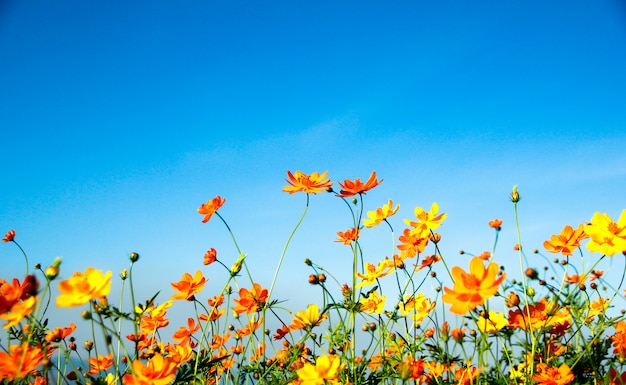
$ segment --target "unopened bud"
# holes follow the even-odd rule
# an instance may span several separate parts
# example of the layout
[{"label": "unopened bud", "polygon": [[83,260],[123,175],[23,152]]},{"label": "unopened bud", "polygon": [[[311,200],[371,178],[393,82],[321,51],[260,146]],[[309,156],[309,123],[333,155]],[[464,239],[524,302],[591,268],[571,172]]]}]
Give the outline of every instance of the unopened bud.
[{"label": "unopened bud", "polygon": [[521,198],[520,197],[517,186],[514,186],[511,193],[511,197],[510,197],[512,202],[515,203],[519,202]]},{"label": "unopened bud", "polygon": [[131,252],[129,257],[132,263],[133,263],[137,262],[139,258],[139,254],[135,252]]}]

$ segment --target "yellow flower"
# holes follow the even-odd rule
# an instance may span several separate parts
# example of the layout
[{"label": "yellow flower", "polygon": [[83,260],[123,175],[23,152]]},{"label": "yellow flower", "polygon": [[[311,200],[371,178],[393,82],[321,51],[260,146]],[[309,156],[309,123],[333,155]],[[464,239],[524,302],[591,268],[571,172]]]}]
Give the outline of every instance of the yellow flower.
[{"label": "yellow flower", "polygon": [[592,252],[600,252],[605,255],[609,256],[626,251],[626,208],[622,212],[617,222],[614,222],[609,215],[597,212],[593,215],[591,223],[584,226],[584,232],[591,238],[587,245],[588,250]]},{"label": "yellow flower", "polygon": [[140,360],[134,360],[132,363],[132,373],[125,374],[122,380],[124,385],[168,385],[174,380],[177,368],[177,364],[172,360],[167,357],[163,357],[160,353],[156,353],[153,357],[149,359],[145,366]]},{"label": "yellow flower", "polygon": [[328,384],[337,385],[340,383],[337,379],[337,373],[340,366],[340,358],[336,356],[328,356],[324,355],[317,358],[315,365],[307,363],[300,369],[296,372],[300,381],[300,385],[321,385]]},{"label": "yellow flower", "polygon": [[297,314],[293,314],[294,318],[291,325],[289,327],[290,330],[306,329],[310,329],[314,327],[319,325],[323,320],[327,318],[327,314],[321,314],[320,316],[319,307],[315,304],[310,304],[305,311],[300,311],[299,310]]},{"label": "yellow flower", "polygon": [[412,221],[405,218],[405,223],[413,227],[411,231],[411,235],[418,235],[427,236],[430,231],[438,228],[447,217],[445,213],[437,215],[439,210],[438,204],[434,201],[429,212],[426,212],[422,207],[416,207],[414,211],[417,221]]},{"label": "yellow flower", "polygon": [[368,211],[367,215],[369,219],[364,219],[363,223],[365,227],[370,228],[377,226],[389,217],[394,215],[399,209],[399,205],[396,205],[393,209],[393,203],[391,199],[390,199],[387,204],[379,208],[374,211]]},{"label": "yellow flower", "polygon": [[58,307],[72,307],[82,305],[89,302],[91,300],[105,297],[109,294],[111,285],[111,270],[104,274],[102,272],[89,266],[84,273],[80,272],[76,272],[70,279],[61,281],[59,285],[59,290],[61,293],[56,300]]},{"label": "yellow flower", "polygon": [[419,293],[417,296],[413,296],[405,297],[404,301],[399,304],[399,309],[401,314],[405,316],[410,315],[411,318],[416,326],[425,318],[436,305],[436,302],[431,302],[423,293]]},{"label": "yellow flower", "polygon": [[296,170],[293,174],[289,171],[287,171],[288,177],[287,182],[289,185],[283,187],[283,191],[291,194],[301,192],[316,194],[319,192],[323,192],[330,188],[333,183],[327,179],[328,172],[327,171],[320,174],[319,172],[314,172],[309,175]]},{"label": "yellow flower", "polygon": [[496,333],[508,325],[508,322],[503,313],[501,312],[496,313],[494,310],[488,312],[488,319],[482,316],[478,318],[477,325],[479,330],[484,333]]},{"label": "yellow flower", "polygon": [[369,294],[367,298],[360,298],[361,310],[362,310],[369,314],[375,313],[377,314],[381,314],[383,310],[386,298],[385,295],[379,296],[377,291],[374,291]]},{"label": "yellow flower", "polygon": [[31,314],[35,307],[37,300],[37,296],[31,296],[24,300],[18,302],[13,305],[8,313],[0,314],[0,318],[9,321],[4,326],[5,330],[17,324],[22,321],[25,317]]},{"label": "yellow flower", "polygon": [[359,273],[357,271],[356,275],[358,278],[364,281],[360,283],[355,287],[357,288],[374,284],[376,280],[385,276],[386,276],[395,270],[395,263],[387,258],[376,266],[370,263],[365,263],[365,274]]}]

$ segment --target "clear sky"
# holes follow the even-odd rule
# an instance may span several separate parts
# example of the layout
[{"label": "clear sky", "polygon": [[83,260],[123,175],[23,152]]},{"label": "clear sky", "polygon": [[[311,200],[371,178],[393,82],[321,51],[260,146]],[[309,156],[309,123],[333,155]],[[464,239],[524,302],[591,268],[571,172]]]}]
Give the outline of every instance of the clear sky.
[{"label": "clear sky", "polygon": [[[366,195],[366,210],[372,210],[391,198],[402,206],[393,223],[398,234],[404,218],[412,218],[414,206],[429,207],[435,200],[449,216],[442,228],[442,250],[452,264],[467,265],[467,258],[458,254],[460,248],[477,254],[492,247],[493,233],[486,221],[497,217],[504,219],[498,263],[515,263],[513,209],[507,197],[514,184],[521,190],[520,221],[524,246],[530,251],[565,225],[588,221],[596,210],[617,218],[626,205],[626,7],[625,1],[346,1],[88,1],[0,0],[0,158],[2,181],[0,192],[0,232],[14,229],[32,261],[47,265],[57,256],[63,256],[62,279],[88,266],[117,272],[128,265],[127,255],[134,250],[142,256],[135,274],[146,297],[161,289],[163,301],[172,293],[169,283],[201,267],[202,256],[209,247],[218,248],[218,257],[229,264],[237,257],[229,237],[217,220],[202,225],[197,206],[218,194],[228,199],[222,210],[262,284],[268,285],[285,240],[304,207],[305,196],[281,193],[287,170],[327,171],[332,180],[366,178],[373,169],[386,182]],[[303,287],[309,272],[301,259],[308,257],[332,270],[349,268],[350,251],[334,241],[336,231],[350,228],[351,218],[338,198],[325,194],[312,197],[310,212],[287,254],[277,297],[290,298],[294,288]],[[382,228],[370,231],[365,259],[374,262],[391,253],[389,232]],[[23,276],[23,262],[17,248],[4,244],[0,249],[3,279]],[[213,284],[223,272],[213,266],[203,269]]]}]

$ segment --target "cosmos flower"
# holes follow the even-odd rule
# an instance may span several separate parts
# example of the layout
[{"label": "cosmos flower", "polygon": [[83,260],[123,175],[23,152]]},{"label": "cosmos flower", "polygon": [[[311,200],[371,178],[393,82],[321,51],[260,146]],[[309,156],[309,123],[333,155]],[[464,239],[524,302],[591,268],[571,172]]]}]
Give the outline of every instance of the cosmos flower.
[{"label": "cosmos flower", "polygon": [[61,293],[56,300],[58,307],[73,307],[85,304],[94,299],[104,298],[109,294],[111,286],[111,279],[112,273],[109,271],[103,274],[101,271],[91,267],[87,267],[85,272],[75,272],[72,277],[59,283],[59,290]]},{"label": "cosmos flower", "polygon": [[222,207],[226,200],[218,195],[211,200],[206,201],[208,202],[202,204],[198,209],[198,214],[204,215],[202,222],[205,223],[209,221],[212,215],[216,213],[218,209]]},{"label": "cosmos flower", "polygon": [[339,183],[341,190],[339,194],[336,195],[339,197],[349,197],[360,194],[363,194],[377,186],[383,182],[383,180],[377,181],[376,171],[373,171],[366,183],[361,182],[360,178],[357,178],[353,181],[346,179],[343,183]]},{"label": "cosmos flower", "polygon": [[599,252],[605,255],[609,256],[626,251],[626,208],[622,212],[617,222],[614,222],[609,215],[597,212],[594,214],[590,223],[584,226],[584,231],[591,238],[587,245],[588,250],[592,252]]},{"label": "cosmos flower", "polygon": [[368,219],[364,219],[363,223],[365,227],[370,228],[374,227],[378,225],[391,216],[393,216],[398,210],[400,206],[396,205],[394,209],[392,200],[390,199],[388,203],[378,208],[374,211],[367,212]]},{"label": "cosmos flower", "polygon": [[309,175],[296,170],[293,174],[289,171],[287,171],[288,179],[286,180],[289,185],[283,187],[283,192],[288,192],[290,195],[298,192],[302,192],[315,194],[326,191],[333,185],[333,182],[327,179],[328,172],[327,171],[321,174],[317,172],[314,172]]},{"label": "cosmos flower", "polygon": [[583,225],[581,223],[575,231],[570,225],[564,227],[560,234],[552,235],[549,240],[547,240],[542,244],[546,250],[552,253],[560,253],[565,256],[571,256],[574,250],[579,247],[582,240],[588,238],[587,234],[585,234]]}]

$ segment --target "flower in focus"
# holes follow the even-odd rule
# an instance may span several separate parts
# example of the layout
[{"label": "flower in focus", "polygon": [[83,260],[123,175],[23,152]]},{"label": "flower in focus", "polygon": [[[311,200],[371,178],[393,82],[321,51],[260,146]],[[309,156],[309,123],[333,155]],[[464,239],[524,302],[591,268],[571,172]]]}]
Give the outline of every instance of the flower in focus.
[{"label": "flower in focus", "polygon": [[405,316],[409,315],[414,322],[415,326],[419,325],[424,318],[429,314],[431,310],[435,308],[437,302],[432,302],[422,293],[420,293],[416,296],[412,296],[406,297],[403,301],[399,303],[399,310],[401,314]]},{"label": "flower in focus", "polygon": [[405,223],[413,227],[410,234],[422,236],[427,236],[430,231],[438,228],[447,217],[447,214],[443,213],[438,215],[439,209],[438,203],[434,202],[431,206],[430,212],[426,212],[422,207],[416,207],[414,211],[417,221],[412,221],[405,218]]},{"label": "flower in focus", "polygon": [[560,367],[556,367],[550,366],[544,363],[538,363],[536,367],[536,371],[533,376],[533,380],[539,385],[564,385],[568,384],[574,380],[574,374],[570,370],[569,366],[564,363]]},{"label": "flower in focus", "polygon": [[204,216],[201,222],[205,223],[209,221],[213,214],[215,214],[220,207],[225,203],[225,198],[221,198],[219,195],[212,199],[207,201],[207,202],[202,204],[198,209],[198,213]]},{"label": "flower in focus", "polygon": [[288,177],[287,182],[289,185],[283,187],[283,192],[287,192],[290,194],[301,192],[316,194],[319,192],[323,192],[332,186],[333,182],[327,179],[328,172],[327,171],[321,174],[317,172],[314,172],[309,175],[298,171],[292,174],[290,171],[287,171]]},{"label": "flower in focus", "polygon": [[72,307],[82,305],[94,299],[104,298],[109,294],[111,286],[111,270],[104,274],[102,272],[91,267],[87,267],[85,272],[75,272],[72,277],[59,283],[59,290],[61,293],[56,300],[58,307]]},{"label": "flower in focus", "polygon": [[387,258],[376,266],[370,263],[365,263],[364,270],[364,274],[357,272],[355,276],[364,281],[355,286],[358,288],[365,286],[374,284],[376,281],[378,279],[386,276],[393,272],[395,268],[395,263]]},{"label": "flower in focus", "polygon": [[365,193],[370,190],[377,186],[383,182],[383,180],[377,181],[376,171],[373,171],[366,183],[362,183],[358,177],[353,181],[346,179],[343,184],[339,183],[341,189],[340,193],[335,195],[343,198]]},{"label": "flower in focus", "polygon": [[432,254],[434,255],[424,257],[420,265],[417,270],[419,271],[427,267],[429,267],[438,262],[441,261],[441,257],[436,254]]},{"label": "flower in focus", "polygon": [[101,372],[107,370],[113,366],[113,354],[112,352],[105,356],[97,355],[96,357],[92,357],[88,359],[89,369],[88,374],[95,375]]},{"label": "flower in focus", "polygon": [[177,341],[180,341],[179,345],[185,346],[189,346],[194,347],[192,336],[195,333],[200,330],[200,324],[196,324],[194,319],[189,317],[187,320],[187,329],[183,326],[179,327],[174,333],[172,338]]},{"label": "flower in focus", "polygon": [[556,303],[552,302],[548,303],[545,298],[542,298],[534,304],[529,304],[522,309],[518,309],[509,311],[508,321],[510,328],[519,328],[526,331],[533,330],[546,330],[550,331],[554,328],[565,328],[569,326],[571,316],[567,307],[560,308]]},{"label": "flower in focus", "polygon": [[268,297],[268,290],[264,288],[258,283],[253,283],[253,287],[249,290],[244,288],[240,288],[239,293],[240,299],[232,299],[237,305],[233,309],[234,313],[241,314],[245,312],[248,314],[259,311],[264,307]]},{"label": "flower in focus", "polygon": [[377,291],[372,291],[368,296],[360,299],[361,309],[362,310],[369,314],[375,313],[377,314],[381,314],[384,308],[386,297],[383,295],[379,296]]},{"label": "flower in focus", "polygon": [[393,216],[399,210],[399,205],[396,205],[394,209],[392,200],[390,199],[388,203],[379,208],[374,211],[367,212],[368,219],[364,219],[363,223],[365,227],[370,228],[374,227],[378,225],[391,216]]},{"label": "flower in focus", "polygon": [[207,280],[203,275],[201,271],[197,270],[193,277],[189,273],[185,272],[182,277],[180,282],[174,283],[170,283],[171,285],[178,293],[172,295],[170,299],[179,300],[184,299],[188,300],[192,300],[195,294],[198,294],[203,288]]},{"label": "flower in focus", "polygon": [[59,328],[61,327],[54,328],[52,331],[49,331],[45,338],[45,341],[50,342],[59,342],[67,337],[76,329],[76,326],[72,321],[68,327]]},{"label": "flower in focus", "polygon": [[495,220],[490,220],[488,223],[489,227],[493,228],[498,231],[502,230],[501,229],[501,226],[503,222],[502,220],[498,219],[493,219]]},{"label": "flower in focus", "polygon": [[480,316],[477,322],[477,326],[480,331],[484,333],[488,333],[492,334],[496,333],[508,325],[508,321],[507,320],[502,312],[496,312],[491,309],[488,313],[488,317]]},{"label": "flower in focus", "polygon": [[329,317],[325,314],[320,314],[319,307],[315,304],[310,304],[305,311],[300,311],[296,314],[292,314],[294,318],[291,324],[288,329],[292,331],[300,329],[310,329],[321,324],[322,321]]},{"label": "flower in focus", "polygon": [[404,229],[403,233],[399,237],[400,244],[396,247],[402,251],[406,254],[407,258],[411,258],[424,251],[427,245],[429,240],[428,236],[424,236],[421,234],[413,234],[410,229]]},{"label": "flower in focus", "polygon": [[593,216],[590,224],[584,225],[584,231],[591,238],[587,245],[588,250],[592,252],[600,252],[605,255],[609,256],[626,251],[626,208],[622,212],[617,222],[613,221],[609,215],[596,212]]},{"label": "flower in focus", "polygon": [[155,353],[147,362],[147,364],[143,364],[140,360],[134,360],[132,363],[132,374],[125,374],[122,380],[124,385],[168,385],[174,380],[176,373],[177,367],[176,363],[167,357],[163,357],[160,353]]},{"label": "flower in focus", "polygon": [[2,242],[9,242],[14,241],[14,239],[16,235],[16,231],[15,230],[11,230],[7,232],[2,240]]},{"label": "flower in focus", "polygon": [[495,262],[490,262],[486,269],[480,257],[474,257],[470,262],[470,272],[468,273],[458,266],[454,266],[451,271],[454,281],[454,285],[453,289],[444,286],[445,294],[441,297],[444,302],[452,305],[450,311],[456,314],[463,315],[480,305],[484,304],[486,300],[495,295],[506,276],[505,272],[497,279],[499,268]]},{"label": "flower in focus", "polygon": [[340,367],[340,358],[336,356],[330,356],[324,355],[317,358],[315,364],[305,363],[303,367],[297,370],[297,374],[300,381],[299,385],[323,385],[327,384],[336,385],[341,384],[337,378],[338,371]]},{"label": "flower in focus", "polygon": [[571,256],[573,252],[576,248],[580,247],[580,241],[589,237],[585,234],[583,225],[582,224],[575,230],[569,225],[564,227],[560,234],[551,236],[549,240],[546,240],[543,244],[546,250],[552,253],[560,253],[565,256]]},{"label": "flower in focus", "polygon": [[40,365],[44,358],[44,354],[39,346],[33,346],[23,342],[21,345],[11,345],[7,351],[0,351],[0,381],[7,380],[10,382],[19,379],[25,378],[34,371]]},{"label": "flower in focus", "polygon": [[340,242],[344,244],[345,245],[351,245],[353,241],[357,241],[359,237],[361,231],[357,228],[352,228],[350,229],[349,229],[344,232],[339,231],[337,232],[338,238],[334,241],[336,242]]},{"label": "flower in focus", "polygon": [[203,263],[205,265],[209,265],[213,263],[217,260],[217,252],[214,248],[210,248],[205,254],[204,256]]}]

